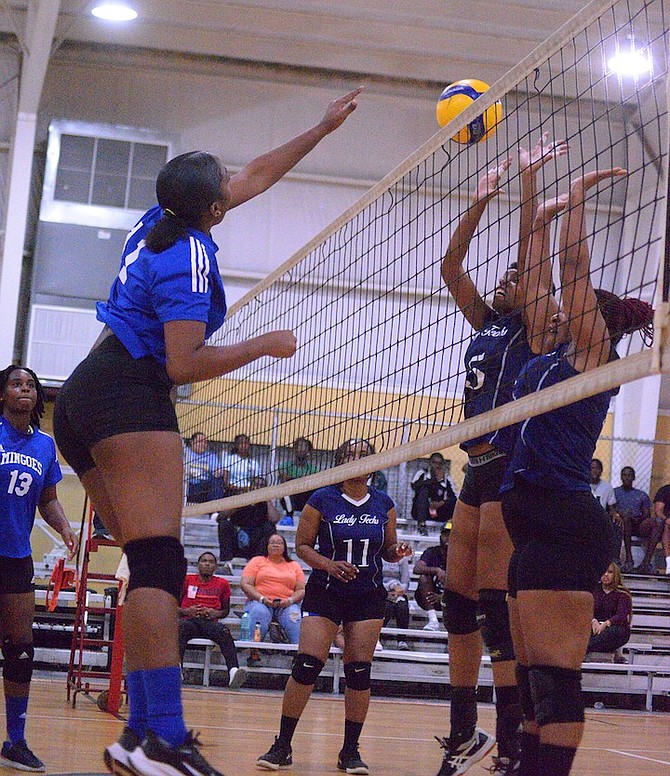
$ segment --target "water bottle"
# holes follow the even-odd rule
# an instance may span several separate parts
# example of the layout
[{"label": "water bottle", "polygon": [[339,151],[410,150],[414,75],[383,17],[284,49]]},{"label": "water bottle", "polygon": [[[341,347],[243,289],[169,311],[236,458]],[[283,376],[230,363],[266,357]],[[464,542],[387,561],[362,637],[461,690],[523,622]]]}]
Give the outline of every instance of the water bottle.
[{"label": "water bottle", "polygon": [[240,640],[245,641],[249,641],[251,637],[251,619],[249,613],[245,611],[241,619],[240,628]]},{"label": "water bottle", "polygon": [[256,642],[260,642],[261,640],[261,627],[260,622],[257,621],[254,627],[253,637],[253,641]]}]

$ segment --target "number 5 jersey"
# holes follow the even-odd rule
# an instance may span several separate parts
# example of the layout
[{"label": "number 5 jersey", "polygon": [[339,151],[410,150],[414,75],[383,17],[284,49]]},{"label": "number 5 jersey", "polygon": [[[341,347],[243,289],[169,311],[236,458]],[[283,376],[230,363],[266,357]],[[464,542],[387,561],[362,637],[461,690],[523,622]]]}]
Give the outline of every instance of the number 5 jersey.
[{"label": "number 5 jersey", "polygon": [[389,495],[370,487],[362,500],[356,501],[347,496],[338,486],[332,485],[315,491],[307,503],[322,514],[316,548],[320,554],[332,559],[346,561],[358,567],[358,574],[355,579],[345,583],[334,579],[322,570],[315,570],[310,574],[308,584],[321,586],[344,595],[357,595],[383,589],[382,558],[381,554],[385,539],[385,527],[388,520],[388,512],[395,507]]}]

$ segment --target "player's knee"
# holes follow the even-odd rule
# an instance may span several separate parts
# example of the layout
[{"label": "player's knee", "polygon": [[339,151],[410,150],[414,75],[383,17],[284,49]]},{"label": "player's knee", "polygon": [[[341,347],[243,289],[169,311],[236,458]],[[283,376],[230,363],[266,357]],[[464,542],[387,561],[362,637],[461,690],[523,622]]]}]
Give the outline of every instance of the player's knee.
[{"label": "player's knee", "polygon": [[529,666],[529,680],[533,704],[535,719],[540,726],[556,723],[580,723],[584,721],[584,707],[581,690],[581,671],[553,666],[541,665]]},{"label": "player's knee", "polygon": [[371,685],[371,662],[351,662],[344,665],[344,670],[346,685],[349,689],[363,691],[369,690]]},{"label": "player's knee", "polygon": [[186,561],[181,543],[174,537],[161,536],[129,541],[124,545],[124,551],[127,555],[130,574],[128,592],[140,588],[151,588],[163,590],[174,596],[178,602],[181,601],[182,589],[186,571]]},{"label": "player's knee", "polygon": [[298,683],[302,685],[310,686],[314,684],[324,666],[324,662],[313,656],[305,653],[298,653],[293,661],[291,677]]},{"label": "player's knee", "polygon": [[482,632],[482,636],[492,662],[510,661],[515,659],[514,647],[512,641],[506,597],[506,591],[489,589],[479,590],[478,619]]},{"label": "player's knee", "polygon": [[13,642],[9,637],[3,640],[2,645],[2,653],[4,662],[3,671],[3,680],[19,684],[26,684],[30,683],[33,671],[34,655],[34,648],[32,643]]},{"label": "player's knee", "polygon": [[443,622],[449,634],[466,635],[476,631],[480,628],[477,621],[477,602],[459,593],[449,590],[445,590],[443,597]]}]

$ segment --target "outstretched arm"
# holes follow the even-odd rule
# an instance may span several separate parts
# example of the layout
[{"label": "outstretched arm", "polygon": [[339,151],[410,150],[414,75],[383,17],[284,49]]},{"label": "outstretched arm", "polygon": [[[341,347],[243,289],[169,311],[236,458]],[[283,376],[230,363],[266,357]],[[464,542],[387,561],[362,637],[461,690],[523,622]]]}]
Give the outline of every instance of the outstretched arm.
[{"label": "outstretched arm", "polygon": [[605,322],[600,312],[590,276],[590,255],[586,238],[584,207],[586,192],[600,181],[625,175],[627,171],[618,167],[613,169],[589,172],[571,183],[567,213],[562,224],[560,243],[560,257],[562,300],[572,337],[571,362],[576,370],[582,372],[607,363],[610,352],[610,340]]},{"label": "outstretched arm", "polygon": [[471,240],[489,201],[501,193],[499,187],[500,179],[511,163],[511,159],[506,159],[496,167],[490,168],[480,180],[472,203],[461,219],[451,237],[450,242],[441,264],[441,273],[444,281],[459,308],[473,328],[477,330],[483,327],[489,309],[469,276],[463,268],[463,261],[467,253]]},{"label": "outstretched arm", "polygon": [[357,107],[356,98],[364,87],[360,87],[345,95],[331,102],[323,118],[318,124],[279,147],[251,161],[238,173],[231,177],[230,182],[231,201],[229,207],[233,208],[245,202],[266,190],[278,181],[289,171],[327,135],[339,127]]}]

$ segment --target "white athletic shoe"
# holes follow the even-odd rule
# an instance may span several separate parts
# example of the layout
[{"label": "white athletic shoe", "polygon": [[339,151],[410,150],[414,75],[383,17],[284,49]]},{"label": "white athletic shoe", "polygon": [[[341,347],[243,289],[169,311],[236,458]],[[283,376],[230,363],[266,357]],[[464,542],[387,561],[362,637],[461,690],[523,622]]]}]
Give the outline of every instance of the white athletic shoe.
[{"label": "white athletic shoe", "polygon": [[423,630],[436,632],[442,630],[438,621],[433,621],[429,620],[423,628]]},{"label": "white athletic shoe", "polygon": [[232,667],[229,672],[229,689],[236,689],[242,686],[246,679],[248,675],[248,671],[244,668],[240,667]]}]

